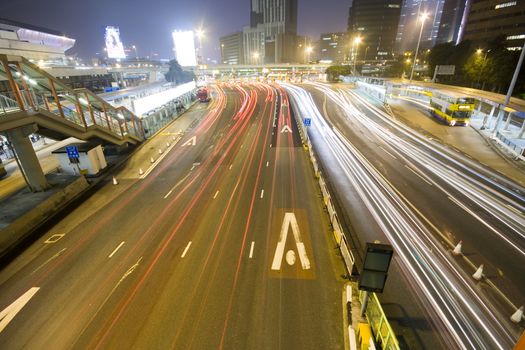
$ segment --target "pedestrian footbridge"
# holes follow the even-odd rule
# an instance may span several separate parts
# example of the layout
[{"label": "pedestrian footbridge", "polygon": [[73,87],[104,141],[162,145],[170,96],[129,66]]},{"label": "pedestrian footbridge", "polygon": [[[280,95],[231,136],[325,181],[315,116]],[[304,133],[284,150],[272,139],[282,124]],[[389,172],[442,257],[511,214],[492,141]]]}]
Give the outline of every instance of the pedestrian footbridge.
[{"label": "pedestrian footbridge", "polygon": [[23,57],[18,56],[0,55],[0,132],[6,135],[14,149],[21,169],[31,189],[35,191],[45,190],[47,183],[27,135],[36,132],[44,136],[58,140],[74,137],[79,139],[95,141],[105,144],[139,144],[144,138],[144,132],[140,118],[124,107],[114,107],[87,89],[72,89],[63,84],[57,79]]}]

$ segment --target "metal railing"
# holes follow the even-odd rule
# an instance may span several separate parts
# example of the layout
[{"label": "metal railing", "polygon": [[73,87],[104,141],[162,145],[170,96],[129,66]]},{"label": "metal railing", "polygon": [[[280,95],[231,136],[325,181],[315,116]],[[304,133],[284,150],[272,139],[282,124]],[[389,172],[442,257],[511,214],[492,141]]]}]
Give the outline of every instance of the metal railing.
[{"label": "metal railing", "polygon": [[[375,341],[381,346],[381,349],[396,350],[400,349],[399,343],[394,332],[391,327],[379,301],[375,293],[370,293],[370,297],[367,306],[366,313],[366,317],[375,337]],[[359,300],[363,302],[365,292],[360,291],[359,296]]]},{"label": "metal railing", "polygon": [[64,124],[71,123],[82,127],[86,132],[88,128],[96,127],[105,131],[108,135],[122,139],[131,136],[137,141],[144,140],[144,132],[141,120],[125,107],[115,107],[87,89],[71,89],[52,76],[22,57],[0,55],[0,75],[7,79],[9,90],[0,95],[0,124],[3,116],[7,116],[15,112],[32,112],[44,117],[49,116],[45,112],[62,119]]}]

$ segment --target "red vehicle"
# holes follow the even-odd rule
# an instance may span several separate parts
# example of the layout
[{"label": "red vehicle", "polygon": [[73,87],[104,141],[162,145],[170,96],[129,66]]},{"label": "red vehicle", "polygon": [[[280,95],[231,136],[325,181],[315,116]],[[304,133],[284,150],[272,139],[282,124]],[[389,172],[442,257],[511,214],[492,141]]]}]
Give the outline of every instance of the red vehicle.
[{"label": "red vehicle", "polygon": [[197,92],[197,98],[198,98],[200,102],[209,102],[210,100],[209,92],[207,88],[205,87],[201,87]]}]

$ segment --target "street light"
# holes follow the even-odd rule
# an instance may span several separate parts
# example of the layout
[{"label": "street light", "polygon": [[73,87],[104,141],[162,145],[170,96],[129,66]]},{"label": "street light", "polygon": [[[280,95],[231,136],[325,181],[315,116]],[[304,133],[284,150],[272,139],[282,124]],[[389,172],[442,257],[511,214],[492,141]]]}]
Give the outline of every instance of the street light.
[{"label": "street light", "polygon": [[[487,50],[484,55],[481,68],[480,73],[477,80],[476,85],[479,85],[479,82],[483,73],[486,62],[488,52],[492,51],[491,50]],[[479,55],[484,51],[481,49],[477,49],[475,53]],[[484,79],[482,86],[482,91],[484,88],[485,80]]]},{"label": "street light", "polygon": [[197,48],[198,54],[198,63],[201,64],[202,62],[202,39],[204,36],[205,31],[201,28],[199,28],[195,32],[198,39],[198,50]]},{"label": "street light", "polygon": [[410,78],[409,82],[411,82],[413,77],[413,74],[416,62],[418,52],[419,48],[425,21],[428,15],[427,13],[423,13],[420,17],[421,22],[421,26],[418,40],[415,53],[413,65],[411,71]]},{"label": "street light", "polygon": [[355,49],[354,56],[354,60],[353,69],[355,75],[356,73],[356,63],[358,48],[358,46],[362,39],[359,36],[355,38],[353,42]]},{"label": "street light", "polygon": [[305,52],[307,56],[306,63],[309,63],[310,61],[310,55],[313,50],[314,49],[310,46],[308,46],[307,48],[306,46]]},{"label": "street light", "polygon": [[134,44],[132,47],[135,52],[136,61],[137,59],[138,61],[138,57],[137,48]]}]

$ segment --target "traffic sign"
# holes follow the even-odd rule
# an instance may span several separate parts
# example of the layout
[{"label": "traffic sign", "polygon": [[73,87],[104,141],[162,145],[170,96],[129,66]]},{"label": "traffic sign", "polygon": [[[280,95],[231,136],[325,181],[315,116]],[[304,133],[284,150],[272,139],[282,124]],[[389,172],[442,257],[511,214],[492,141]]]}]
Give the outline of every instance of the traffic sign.
[{"label": "traffic sign", "polygon": [[74,158],[78,159],[79,158],[79,154],[78,149],[76,146],[66,146],[66,151],[69,158]]},{"label": "traffic sign", "polygon": [[304,118],[304,125],[308,127],[309,126],[311,126],[311,118]]}]

